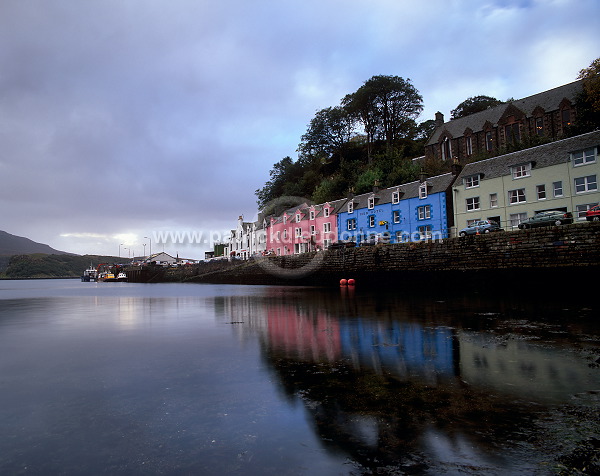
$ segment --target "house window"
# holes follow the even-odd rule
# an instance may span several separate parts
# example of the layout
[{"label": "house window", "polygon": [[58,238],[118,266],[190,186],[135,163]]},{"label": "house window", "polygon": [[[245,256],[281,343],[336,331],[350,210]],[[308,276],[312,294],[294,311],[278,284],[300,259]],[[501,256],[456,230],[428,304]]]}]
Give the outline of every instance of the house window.
[{"label": "house window", "polygon": [[375,217],[374,215],[370,215],[368,218],[369,227],[375,227]]},{"label": "house window", "polygon": [[565,128],[571,124],[571,119],[570,110],[568,109],[563,109],[561,112],[562,125],[564,129]]},{"label": "house window", "polygon": [[562,181],[555,181],[557,182],[553,182],[553,196],[556,197],[562,197],[563,195],[563,188]]},{"label": "house window", "polygon": [[311,225],[310,227],[310,231],[311,235],[316,235],[316,230],[315,225]]},{"label": "house window", "polygon": [[424,225],[426,226],[422,226],[418,227],[418,231],[421,239],[431,239],[432,235],[432,226],[430,225]]},{"label": "house window", "polygon": [[351,219],[347,220],[347,230],[351,231],[356,229],[356,219]]},{"label": "house window", "polygon": [[519,123],[510,124],[505,126],[505,138],[507,144],[517,144],[520,140],[520,130]]},{"label": "house window", "polygon": [[596,148],[592,148],[584,150],[575,152],[572,155],[573,166],[579,166],[587,164],[596,162]]},{"label": "house window", "polygon": [[300,222],[301,220],[301,216],[300,214],[296,214],[296,222]]},{"label": "house window", "polygon": [[353,202],[349,202],[347,208],[348,213],[353,213],[354,209],[354,204]]},{"label": "house window", "polygon": [[485,133],[486,149],[488,151],[492,151],[493,149],[493,136],[491,131],[489,131]]},{"label": "house window", "polygon": [[393,222],[396,223],[400,223],[400,211],[398,210],[394,210],[393,213]]},{"label": "house window", "polygon": [[283,239],[286,240],[287,240],[288,236],[288,232],[286,228],[283,232]]},{"label": "house window", "polygon": [[309,216],[310,220],[314,220],[315,218],[315,212],[314,210],[310,210],[310,214]]},{"label": "house window", "polygon": [[431,206],[429,205],[424,205],[426,206],[422,206],[418,207],[418,219],[421,220],[430,219],[431,217]]},{"label": "house window", "polygon": [[474,175],[465,178],[465,188],[471,188],[478,187],[479,185],[480,176],[478,175]]},{"label": "house window", "polygon": [[526,202],[525,190],[523,187],[522,189],[510,190],[508,193],[509,204],[515,204],[522,203]]},{"label": "house window", "polygon": [[300,238],[302,234],[302,231],[300,227],[296,227],[298,228],[295,228],[295,236],[296,238]]},{"label": "house window", "polygon": [[546,195],[546,189],[544,184],[540,185],[537,185],[536,188],[537,199],[540,200],[544,200],[547,198]]},{"label": "house window", "polygon": [[498,198],[497,193],[491,193],[489,196],[489,198],[490,208],[498,207]]},{"label": "house window", "polygon": [[392,203],[395,204],[399,203],[399,198],[400,194],[399,191],[397,191],[392,193]]},{"label": "house window", "polygon": [[512,175],[513,179],[516,179],[530,176],[531,174],[531,164],[529,163],[527,164],[517,165],[512,167]]},{"label": "house window", "polygon": [[419,198],[422,199],[427,198],[427,182],[423,182],[419,187]]},{"label": "house window", "polygon": [[327,207],[325,207],[324,210],[324,217],[329,217],[330,215],[330,209]]},{"label": "house window", "polygon": [[402,231],[396,231],[395,235],[395,239],[396,243],[400,243],[404,241],[403,238]]},{"label": "house window", "polygon": [[576,207],[576,213],[575,218],[579,220],[585,220],[586,218],[586,212],[593,207],[598,205],[598,203],[592,203],[588,204],[578,205]]},{"label": "house window", "polygon": [[451,157],[452,152],[451,149],[451,142],[446,136],[441,144],[442,160],[449,160]]},{"label": "house window", "polygon": [[517,227],[519,223],[527,218],[527,213],[517,213],[515,214],[510,214],[509,218],[509,222],[511,227]]},{"label": "house window", "polygon": [[323,232],[326,233],[330,233],[331,231],[331,223],[328,222],[323,224]]},{"label": "house window", "polygon": [[475,219],[471,219],[467,220],[466,225],[468,227],[469,227],[475,224],[476,222],[481,221],[481,218],[473,218]]},{"label": "house window", "polygon": [[596,175],[589,175],[591,176],[580,177],[574,179],[576,193],[583,193],[597,190],[597,180]]},{"label": "house window", "polygon": [[283,223],[286,224],[287,222],[287,217],[285,214],[283,217]]},{"label": "house window", "polygon": [[468,156],[472,155],[473,151],[472,150],[472,137],[470,136],[465,138],[465,143],[466,155]]},{"label": "house window", "polygon": [[466,198],[466,210],[469,211],[479,210],[480,208],[480,199],[481,198],[477,197]]},{"label": "house window", "polygon": [[279,231],[277,231],[276,236],[276,241],[279,242],[281,241],[281,232]]},{"label": "house window", "polygon": [[375,198],[376,197],[372,196],[368,198],[368,209],[373,209],[374,207],[375,202]]},{"label": "house window", "polygon": [[543,117],[540,116],[535,119],[535,127],[536,133],[538,136],[542,136],[544,132],[543,129]]}]

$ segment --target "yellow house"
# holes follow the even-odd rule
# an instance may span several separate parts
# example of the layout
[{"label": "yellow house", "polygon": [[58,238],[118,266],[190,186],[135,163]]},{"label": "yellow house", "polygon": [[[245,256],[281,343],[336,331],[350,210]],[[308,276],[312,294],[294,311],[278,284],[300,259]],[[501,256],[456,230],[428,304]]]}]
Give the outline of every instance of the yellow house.
[{"label": "yellow house", "polygon": [[585,211],[600,202],[600,192],[598,188],[598,178],[600,174],[599,150],[600,146],[600,131],[595,131],[520,151],[468,164],[464,166],[453,187],[455,223],[457,231],[477,220],[490,219],[497,221],[506,230],[515,229],[520,222],[538,212],[550,210],[572,211],[575,222],[585,220]]}]

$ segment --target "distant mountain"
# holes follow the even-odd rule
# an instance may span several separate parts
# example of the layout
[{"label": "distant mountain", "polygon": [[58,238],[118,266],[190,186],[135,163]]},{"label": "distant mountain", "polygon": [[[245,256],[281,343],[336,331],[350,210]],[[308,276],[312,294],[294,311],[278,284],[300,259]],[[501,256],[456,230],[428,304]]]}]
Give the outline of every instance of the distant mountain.
[{"label": "distant mountain", "polygon": [[13,255],[37,253],[52,254],[67,254],[71,255],[72,253],[56,250],[45,244],[38,243],[24,237],[16,236],[0,230],[0,255]]}]

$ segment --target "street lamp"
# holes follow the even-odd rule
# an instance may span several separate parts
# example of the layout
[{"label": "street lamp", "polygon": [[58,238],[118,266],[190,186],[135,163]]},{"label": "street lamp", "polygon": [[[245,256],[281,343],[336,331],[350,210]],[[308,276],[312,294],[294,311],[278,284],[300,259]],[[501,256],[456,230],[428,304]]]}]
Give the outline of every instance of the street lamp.
[{"label": "street lamp", "polygon": [[119,260],[121,256],[120,257],[121,251],[121,246],[123,246],[123,244],[119,244]]},{"label": "street lamp", "polygon": [[149,240],[149,254],[151,257],[152,253],[151,244],[151,239],[148,237],[144,237],[144,238]]},{"label": "street lamp", "polygon": [[145,249],[146,249],[146,245],[144,242],[143,246],[144,250],[143,254],[144,252],[144,258],[146,256]]}]

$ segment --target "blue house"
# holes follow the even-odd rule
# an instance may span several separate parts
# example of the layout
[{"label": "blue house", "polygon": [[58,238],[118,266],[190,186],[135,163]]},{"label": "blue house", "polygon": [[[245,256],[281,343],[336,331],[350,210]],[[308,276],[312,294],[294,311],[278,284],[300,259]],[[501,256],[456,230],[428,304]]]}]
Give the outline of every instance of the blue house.
[{"label": "blue house", "polygon": [[354,241],[358,244],[383,242],[396,243],[446,238],[449,236],[449,228],[453,226],[452,185],[457,176],[454,172],[441,175],[383,189],[374,188],[372,192],[355,196],[350,196],[337,208],[338,230],[338,241]]}]

